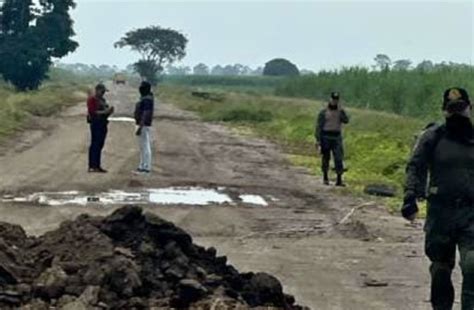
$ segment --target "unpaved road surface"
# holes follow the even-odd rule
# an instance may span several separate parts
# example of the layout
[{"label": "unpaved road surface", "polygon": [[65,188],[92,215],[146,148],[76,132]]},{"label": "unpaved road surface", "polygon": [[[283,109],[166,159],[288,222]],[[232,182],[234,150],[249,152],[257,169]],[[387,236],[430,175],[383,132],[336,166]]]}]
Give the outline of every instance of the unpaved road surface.
[{"label": "unpaved road surface", "polygon": [[[21,134],[1,148],[0,163],[0,197],[21,196],[44,191],[83,191],[92,194],[110,190],[135,190],[176,186],[185,187],[220,188],[231,196],[243,194],[257,194],[265,198],[269,205],[265,207],[239,203],[220,205],[196,206],[147,204],[145,208],[177,224],[193,235],[198,244],[216,247],[220,253],[228,256],[231,263],[242,271],[266,271],[280,278],[288,293],[295,295],[298,303],[316,309],[405,309],[429,309],[428,296],[428,263],[423,256],[422,235],[421,227],[412,227],[399,218],[390,215],[380,206],[365,199],[350,197],[324,187],[319,181],[303,169],[292,167],[277,147],[263,140],[240,136],[220,125],[203,123],[194,115],[162,102],[158,104],[154,130],[154,148],[155,160],[154,173],[149,176],[137,176],[131,172],[137,165],[137,143],[132,122],[111,122],[103,160],[109,173],[105,175],[87,174],[87,154],[89,134],[85,118],[85,104],[81,103],[53,118],[41,120],[34,129]],[[30,203],[16,203],[3,200],[0,204],[0,220],[22,225],[29,234],[41,234],[57,227],[62,221],[73,218],[82,213],[106,215],[119,206],[101,204],[48,206]],[[127,87],[114,87],[107,97],[120,116],[130,116],[136,98],[135,91]],[[353,209],[363,205],[341,224],[337,224]]]}]

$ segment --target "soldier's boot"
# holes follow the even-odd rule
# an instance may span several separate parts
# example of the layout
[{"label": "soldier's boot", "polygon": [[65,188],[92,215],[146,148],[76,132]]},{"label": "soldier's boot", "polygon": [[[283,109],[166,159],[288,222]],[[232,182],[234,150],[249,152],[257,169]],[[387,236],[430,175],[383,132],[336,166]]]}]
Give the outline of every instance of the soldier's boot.
[{"label": "soldier's boot", "polygon": [[342,178],[342,174],[338,173],[340,174],[337,174],[337,177],[336,186],[340,187],[344,187],[347,185],[343,182]]},{"label": "soldier's boot", "polygon": [[330,184],[328,173],[326,170],[324,173],[323,171],[323,184],[327,185],[331,185]]}]

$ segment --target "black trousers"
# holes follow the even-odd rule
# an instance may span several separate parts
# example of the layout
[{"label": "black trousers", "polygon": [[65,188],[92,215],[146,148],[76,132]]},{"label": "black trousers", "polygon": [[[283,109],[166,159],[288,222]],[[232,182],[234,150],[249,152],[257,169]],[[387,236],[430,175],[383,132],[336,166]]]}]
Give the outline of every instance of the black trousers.
[{"label": "black trousers", "polygon": [[103,122],[91,122],[90,125],[91,139],[91,143],[89,149],[89,168],[101,168],[101,153],[104,146],[107,134],[107,123]]},{"label": "black trousers", "polygon": [[459,248],[460,258],[460,265],[463,277],[461,297],[461,310],[474,310],[474,208],[470,206],[454,208],[439,199],[430,196],[427,218],[425,224],[426,239],[425,240],[425,251],[431,262],[430,270],[431,278],[431,302],[434,310],[452,310],[455,296],[454,287],[451,278],[452,270],[454,269],[456,260],[456,248]]},{"label": "black trousers", "polygon": [[343,157],[344,159],[344,153],[342,137],[327,137],[323,136],[320,142],[322,157],[322,169],[323,173],[328,173],[330,164],[331,156],[331,152],[334,159],[336,174],[343,174],[344,170]]}]

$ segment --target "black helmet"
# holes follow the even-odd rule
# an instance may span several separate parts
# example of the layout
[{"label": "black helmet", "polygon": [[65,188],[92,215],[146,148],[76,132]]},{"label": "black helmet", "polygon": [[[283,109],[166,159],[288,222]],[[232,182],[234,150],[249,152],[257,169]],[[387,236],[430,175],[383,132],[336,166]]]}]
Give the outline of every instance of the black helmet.
[{"label": "black helmet", "polygon": [[443,110],[452,113],[461,112],[465,110],[471,104],[468,93],[464,88],[453,87],[448,89],[444,92],[443,99]]},{"label": "black helmet", "polygon": [[331,99],[338,100],[339,100],[340,96],[339,92],[331,92]]}]

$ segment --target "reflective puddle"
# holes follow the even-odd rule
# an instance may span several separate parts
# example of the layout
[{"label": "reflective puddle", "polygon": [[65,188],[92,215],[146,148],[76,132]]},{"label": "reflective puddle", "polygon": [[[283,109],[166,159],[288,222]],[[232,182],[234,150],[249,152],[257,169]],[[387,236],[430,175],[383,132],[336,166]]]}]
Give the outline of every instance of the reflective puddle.
[{"label": "reflective puddle", "polygon": [[2,202],[25,203],[33,203],[41,205],[53,206],[70,205],[80,205],[84,206],[90,204],[106,205],[127,204],[146,204],[171,205],[187,205],[200,206],[213,205],[217,204],[261,206],[268,206],[267,202],[262,196],[256,195],[240,195],[236,202],[225,192],[223,188],[216,189],[194,188],[186,188],[174,187],[172,188],[148,189],[141,191],[133,192],[113,190],[93,195],[82,192],[75,191],[61,192],[41,192],[22,197],[18,197],[5,195],[1,200]]},{"label": "reflective puddle", "polygon": [[214,190],[204,189],[180,189],[172,188],[170,189],[163,189],[149,190],[150,194],[149,198],[150,202],[158,204],[176,204],[199,205],[219,204],[228,203],[233,203],[232,199],[227,195]]},{"label": "reflective puddle", "polygon": [[135,123],[135,119],[130,117],[109,117],[108,120],[112,122],[128,122]]},{"label": "reflective puddle", "polygon": [[256,195],[240,195],[239,199],[240,198],[244,204],[248,204],[264,206],[268,206],[268,204],[262,196]]}]

